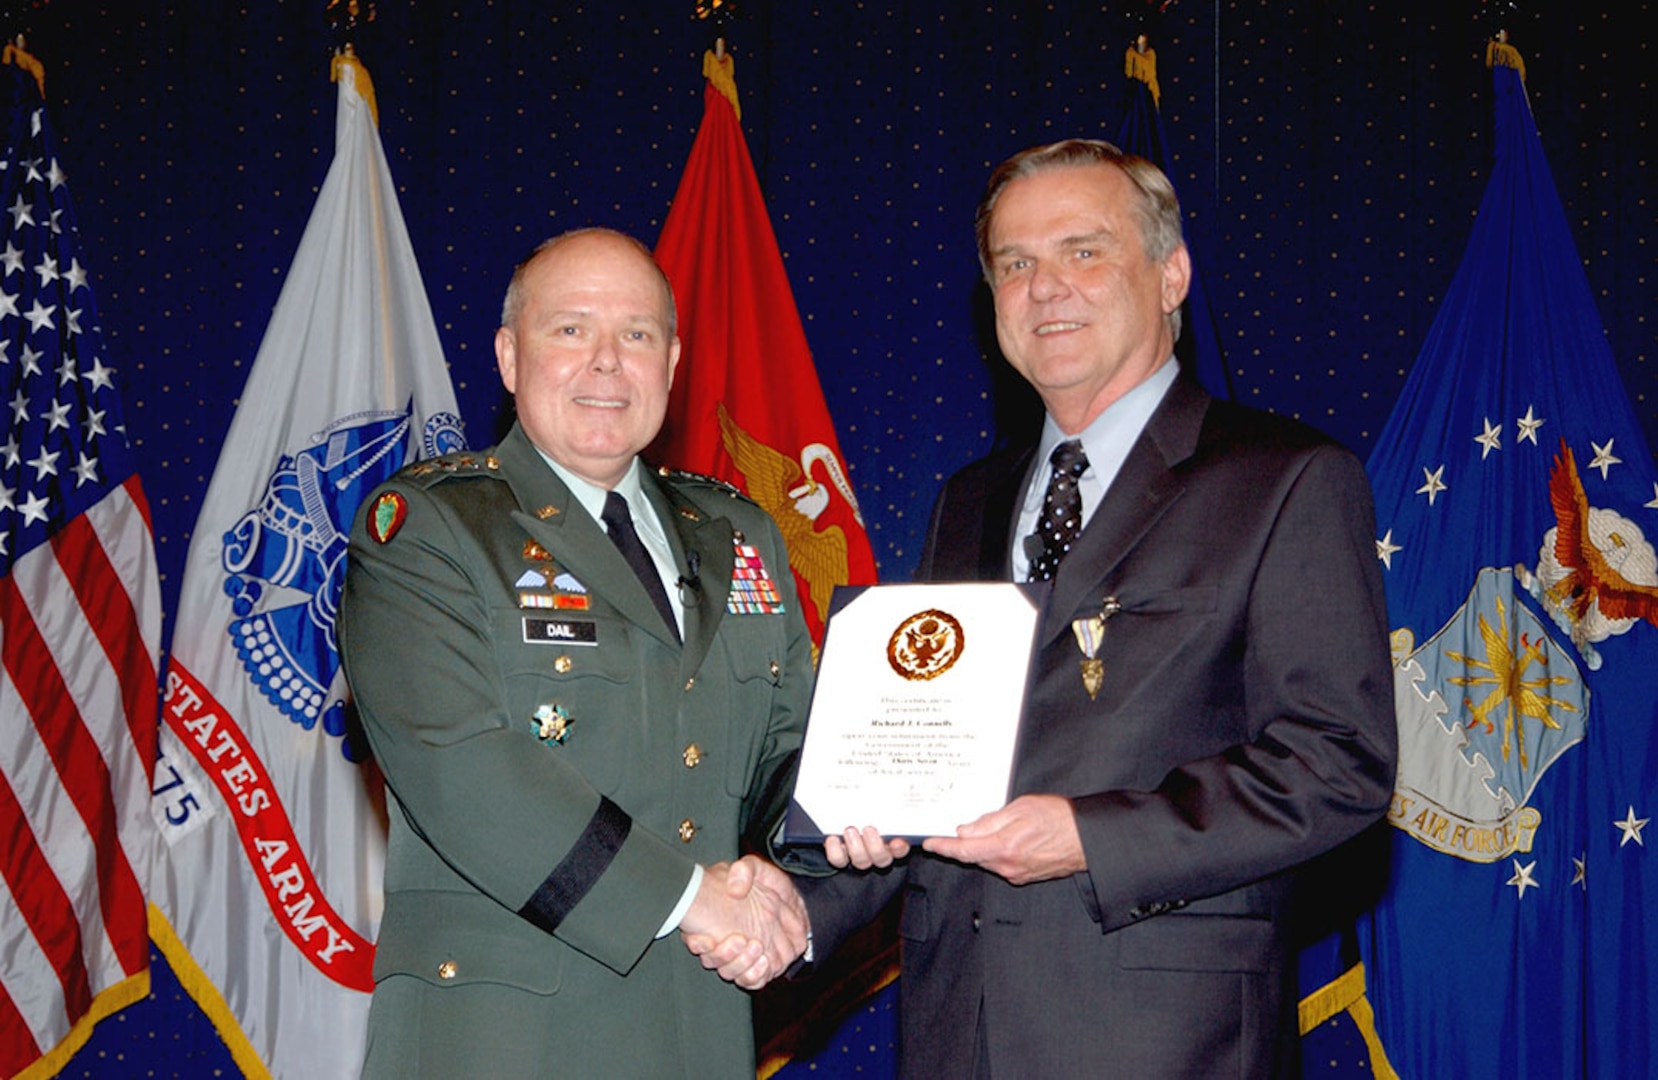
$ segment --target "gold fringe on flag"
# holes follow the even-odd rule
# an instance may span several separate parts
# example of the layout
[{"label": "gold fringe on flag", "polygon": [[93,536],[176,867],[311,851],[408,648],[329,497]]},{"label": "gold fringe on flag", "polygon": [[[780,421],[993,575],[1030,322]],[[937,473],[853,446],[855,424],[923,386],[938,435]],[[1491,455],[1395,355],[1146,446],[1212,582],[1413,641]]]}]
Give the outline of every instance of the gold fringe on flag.
[{"label": "gold fringe on flag", "polygon": [[1130,46],[1125,55],[1125,74],[1130,78],[1143,82],[1148,86],[1155,106],[1160,107],[1160,89],[1157,79],[1155,50],[1148,46],[1146,36],[1142,34],[1138,37],[1135,45]]},{"label": "gold fringe on flag", "polygon": [[370,109],[371,120],[378,128],[378,110],[372,81],[364,65],[355,55],[352,45],[346,44],[341,51],[336,53],[331,61],[330,76],[331,82],[338,82],[345,68],[351,68],[355,87]]},{"label": "gold fringe on flag", "polygon": [[705,52],[703,60],[702,73],[709,83],[730,101],[739,121],[742,118],[734,76],[734,61],[729,52],[723,52],[718,56],[713,49]]},{"label": "gold fringe on flag", "polygon": [[0,62],[13,64],[33,76],[42,99],[44,99],[44,67],[40,60],[27,51],[24,35],[18,34],[13,42],[8,42],[0,52]]},{"label": "gold fringe on flag", "polygon": [[1345,1011],[1357,1028],[1367,1047],[1373,1076],[1378,1080],[1401,1080],[1388,1059],[1376,1029],[1374,1013],[1367,996],[1363,963],[1358,963],[1323,987],[1309,993],[1300,1001],[1298,1009],[1299,1031],[1302,1036]]},{"label": "gold fringe on flag", "polygon": [[1506,31],[1499,31],[1497,36],[1488,41],[1485,57],[1485,67],[1505,66],[1515,69],[1523,83],[1525,79],[1525,65],[1523,59],[1517,49],[1508,43]]}]

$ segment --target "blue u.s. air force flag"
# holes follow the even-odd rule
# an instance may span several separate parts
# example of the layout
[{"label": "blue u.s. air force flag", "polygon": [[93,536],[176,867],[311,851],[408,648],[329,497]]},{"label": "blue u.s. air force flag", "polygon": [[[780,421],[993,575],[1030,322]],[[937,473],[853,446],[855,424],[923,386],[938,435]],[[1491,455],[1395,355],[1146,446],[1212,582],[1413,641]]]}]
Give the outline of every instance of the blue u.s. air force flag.
[{"label": "blue u.s. air force flag", "polygon": [[1653,464],[1618,374],[1534,126],[1521,76],[1512,66],[1495,67],[1496,159],[1466,253],[1370,464],[1393,636],[1401,760],[1391,812],[1393,860],[1388,891],[1358,933],[1367,988],[1386,1062],[1404,1077],[1651,1076],[1658,987],[1658,940],[1646,926],[1658,913],[1658,806],[1658,491]]}]

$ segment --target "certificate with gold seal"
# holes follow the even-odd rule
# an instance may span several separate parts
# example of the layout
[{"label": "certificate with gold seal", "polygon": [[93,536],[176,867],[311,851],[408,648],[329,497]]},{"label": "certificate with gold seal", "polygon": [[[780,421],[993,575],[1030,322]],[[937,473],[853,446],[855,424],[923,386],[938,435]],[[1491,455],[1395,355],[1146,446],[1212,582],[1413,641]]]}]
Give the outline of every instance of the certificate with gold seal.
[{"label": "certificate with gold seal", "polygon": [[793,800],[784,828],[787,842],[811,843],[850,827],[875,826],[883,835],[916,838],[945,834],[1006,803],[1039,608],[1039,589],[1017,583],[908,584],[839,589],[826,628]]}]

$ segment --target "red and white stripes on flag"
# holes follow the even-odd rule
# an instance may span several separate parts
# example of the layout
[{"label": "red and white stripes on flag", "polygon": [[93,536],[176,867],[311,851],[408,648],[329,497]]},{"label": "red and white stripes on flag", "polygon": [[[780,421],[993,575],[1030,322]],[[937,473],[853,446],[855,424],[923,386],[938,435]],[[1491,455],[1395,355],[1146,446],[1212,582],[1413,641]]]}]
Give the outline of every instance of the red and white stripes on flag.
[{"label": "red and white stripes on flag", "polygon": [[101,340],[66,185],[35,83],[15,67],[3,67],[0,88],[8,122],[5,155],[0,161],[0,409],[4,418],[0,448],[0,1074],[50,1075],[80,1047],[97,1020],[147,994],[149,953],[145,891],[156,855],[158,834],[149,811],[157,735],[157,663],[161,630],[159,588],[148,512]]}]

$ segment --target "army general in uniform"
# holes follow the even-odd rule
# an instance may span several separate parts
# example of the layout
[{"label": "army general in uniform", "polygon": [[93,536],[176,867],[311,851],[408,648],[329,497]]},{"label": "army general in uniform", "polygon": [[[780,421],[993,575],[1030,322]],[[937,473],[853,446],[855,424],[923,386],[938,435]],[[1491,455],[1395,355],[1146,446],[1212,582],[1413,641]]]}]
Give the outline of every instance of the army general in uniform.
[{"label": "army general in uniform", "polygon": [[762,845],[786,799],[811,685],[810,646],[780,533],[762,509],[719,482],[645,469],[637,455],[660,430],[679,349],[671,289],[645,248],[619,233],[586,229],[546,242],[513,275],[495,344],[500,374],[516,401],[517,423],[497,447],[412,464],[368,499],[353,528],[340,624],[340,648],[366,734],[389,787],[390,832],[365,1071],[366,1075],[753,1077],[753,1043],[748,996],[690,955],[677,932],[755,934],[760,968],[784,966],[805,947],[804,911],[788,882],[734,900],[723,885],[745,837]]}]

